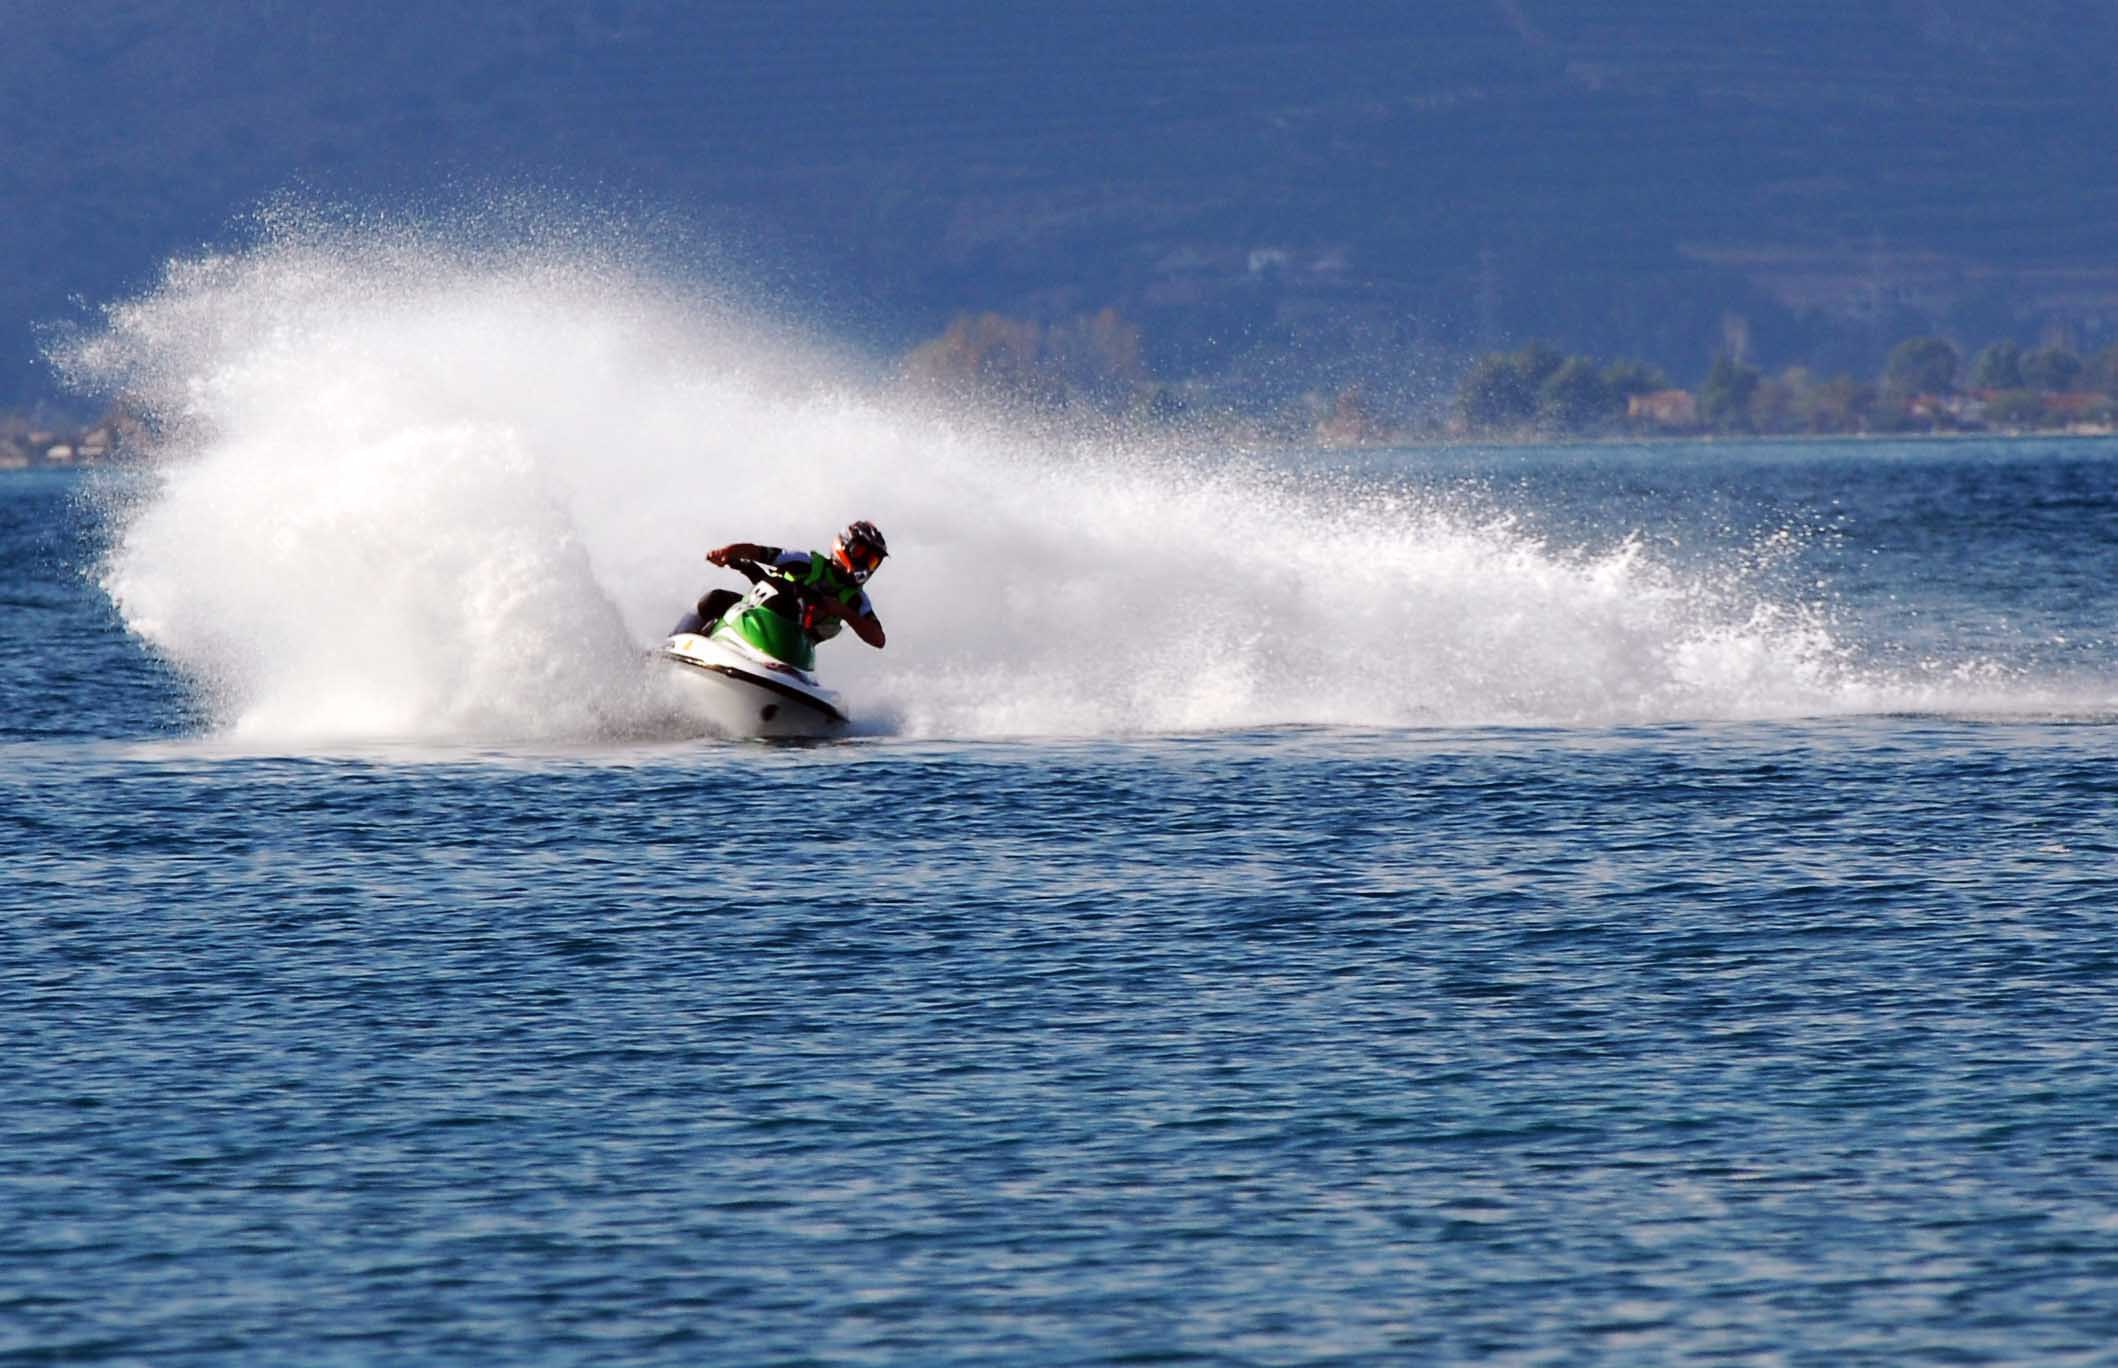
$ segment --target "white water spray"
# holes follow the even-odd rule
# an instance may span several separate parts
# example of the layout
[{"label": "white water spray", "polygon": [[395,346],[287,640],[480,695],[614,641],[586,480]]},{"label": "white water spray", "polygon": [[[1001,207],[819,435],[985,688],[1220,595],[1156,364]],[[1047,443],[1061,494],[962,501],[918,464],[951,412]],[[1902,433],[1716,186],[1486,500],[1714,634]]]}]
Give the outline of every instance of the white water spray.
[{"label": "white water spray", "polygon": [[880,655],[845,637],[827,650],[823,671],[871,728],[923,735],[1095,734],[1311,723],[1369,725],[1643,721],[1846,711],[1876,702],[1813,615],[1659,564],[1637,544],[1570,553],[1445,499],[1346,487],[1140,439],[1025,437],[1001,420],[909,397],[693,288],[677,288],[610,248],[570,243],[466,250],[445,234],[306,226],[271,231],[250,251],[185,264],[61,358],[77,378],[149,408],[164,434],[145,496],[121,511],[103,582],[128,624],[199,687],[221,728],[270,739],[568,740],[667,734],[677,727],[641,654],[718,574],[700,554],[729,539],[818,546],[853,516],[877,520],[895,553],[873,588],[891,643]]}]

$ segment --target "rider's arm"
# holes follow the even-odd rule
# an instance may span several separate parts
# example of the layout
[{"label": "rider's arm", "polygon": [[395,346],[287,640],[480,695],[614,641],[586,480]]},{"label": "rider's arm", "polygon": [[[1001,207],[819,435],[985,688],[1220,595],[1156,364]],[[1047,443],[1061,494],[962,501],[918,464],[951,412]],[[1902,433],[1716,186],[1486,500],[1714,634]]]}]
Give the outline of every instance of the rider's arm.
[{"label": "rider's arm", "polygon": [[885,645],[885,636],[883,628],[875,613],[869,597],[863,590],[843,614],[844,619],[859,638],[872,647],[879,649]]},{"label": "rider's arm", "polygon": [[733,560],[756,562],[772,562],[781,555],[781,549],[760,544],[738,542],[716,548],[706,553],[706,560],[718,566],[724,566]]},{"label": "rider's arm", "polygon": [[862,593],[854,604],[848,605],[825,598],[817,598],[816,603],[818,608],[849,625],[857,636],[871,646],[880,649],[885,645],[885,633],[866,594]]},{"label": "rider's arm", "polygon": [[879,649],[885,646],[885,634],[882,626],[871,610],[854,616],[850,616],[844,619],[858,637],[871,646]]}]

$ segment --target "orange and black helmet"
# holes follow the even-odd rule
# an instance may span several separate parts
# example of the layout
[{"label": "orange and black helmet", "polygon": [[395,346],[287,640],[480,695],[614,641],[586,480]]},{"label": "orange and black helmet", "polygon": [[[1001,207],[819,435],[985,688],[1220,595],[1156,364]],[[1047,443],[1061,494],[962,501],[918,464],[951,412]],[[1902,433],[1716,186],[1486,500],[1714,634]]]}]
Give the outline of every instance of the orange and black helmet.
[{"label": "orange and black helmet", "polygon": [[864,582],[879,566],[888,553],[886,542],[878,528],[870,521],[860,520],[852,523],[835,539],[832,548],[832,559],[857,582]]}]

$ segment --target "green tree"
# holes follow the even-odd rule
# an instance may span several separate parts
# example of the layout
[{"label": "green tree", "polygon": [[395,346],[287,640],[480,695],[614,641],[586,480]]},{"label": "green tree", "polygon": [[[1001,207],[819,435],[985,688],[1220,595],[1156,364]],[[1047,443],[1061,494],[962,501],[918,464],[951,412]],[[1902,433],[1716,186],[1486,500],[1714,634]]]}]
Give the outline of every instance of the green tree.
[{"label": "green tree", "polygon": [[1472,431],[1485,431],[1523,425],[1529,422],[1535,414],[1536,388],[1527,380],[1517,357],[1496,353],[1481,357],[1458,387],[1456,402],[1459,417]]},{"label": "green tree", "polygon": [[1874,386],[1840,375],[1814,386],[1801,399],[1798,405],[1808,431],[1818,433],[1854,433],[1868,430],[1874,416],[1878,397]]},{"label": "green tree", "polygon": [[957,315],[942,334],[917,346],[904,358],[905,375],[916,383],[944,389],[979,387],[1010,393],[1046,395],[1051,387],[1040,366],[1044,332],[1039,324],[990,312],[976,315]]},{"label": "green tree", "polygon": [[1762,379],[1757,369],[1724,354],[1716,358],[1700,391],[1699,403],[1700,417],[1710,427],[1721,432],[1748,427],[1750,403]]},{"label": "green tree", "polygon": [[1806,403],[1814,386],[1813,378],[1806,368],[1795,366],[1787,369],[1778,376],[1762,378],[1750,399],[1749,410],[1752,429],[1762,433],[1782,433],[1801,430],[1806,424]]},{"label": "green tree", "polygon": [[1150,381],[1144,366],[1141,330],[1118,314],[1114,308],[1107,307],[1098,312],[1048,326],[1044,340],[1044,365],[1070,393],[1112,407],[1122,405]]},{"label": "green tree", "polygon": [[1584,431],[1612,421],[1619,415],[1623,402],[1610,386],[1594,361],[1578,356],[1566,360],[1545,379],[1538,391],[1538,416],[1543,422],[1567,431]]},{"label": "green tree", "polygon": [[1540,341],[1533,341],[1516,353],[1514,359],[1527,384],[1533,392],[1540,388],[1564,365],[1566,358],[1554,348]]},{"label": "green tree", "polygon": [[1658,368],[1644,362],[1628,359],[1621,359],[1611,364],[1603,373],[1604,383],[1611,391],[1620,405],[1634,396],[1665,390],[1672,387],[1666,375]]},{"label": "green tree", "polygon": [[2002,341],[1990,345],[1980,351],[1973,361],[1970,382],[1972,388],[1983,391],[2021,389],[2024,385],[2021,348],[2011,341]]},{"label": "green tree", "polygon": [[1521,427],[1538,416],[1540,391],[1544,385],[1566,365],[1566,358],[1545,343],[1534,342],[1512,354],[1490,353],[1478,360],[1458,388],[1456,403],[1458,414],[1468,428],[1478,431]]},{"label": "green tree", "polygon": [[2043,426],[2047,418],[2045,403],[2041,394],[2027,389],[2017,388],[1996,393],[1986,402],[1985,419],[1990,426],[2006,429],[2025,429]]},{"label": "green tree", "polygon": [[2043,392],[2067,392],[2074,388],[2084,370],[2083,362],[2072,350],[2061,346],[2048,346],[2030,352],[2022,360],[2022,377],[2026,387]]},{"label": "green tree", "polygon": [[2118,344],[2105,348],[2090,359],[2083,381],[2092,388],[2109,396],[2118,397]]},{"label": "green tree", "polygon": [[1901,342],[1891,353],[1885,370],[1885,388],[1896,396],[1952,393],[1961,361],[1960,354],[1952,344],[1940,337],[1920,337]]}]

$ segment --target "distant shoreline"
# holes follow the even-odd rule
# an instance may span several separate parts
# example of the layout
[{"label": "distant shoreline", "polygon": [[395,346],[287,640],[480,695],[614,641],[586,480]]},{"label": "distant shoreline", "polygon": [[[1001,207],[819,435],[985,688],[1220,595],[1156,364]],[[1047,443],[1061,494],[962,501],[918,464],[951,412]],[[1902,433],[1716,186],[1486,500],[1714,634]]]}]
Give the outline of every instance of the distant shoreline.
[{"label": "distant shoreline", "polygon": [[[2039,441],[2097,442],[2118,440],[2118,430],[2081,431],[2064,429],[2036,430],[2012,431],[1930,431],[1884,432],[1639,434],[1593,436],[1521,437],[1448,437],[1365,444],[1372,449],[1399,449],[1407,447],[1510,447],[1527,446],[1576,447],[1889,444]],[[1363,448],[1350,446],[1336,449],[1355,450]]]},{"label": "distant shoreline", "polygon": [[[1320,443],[1291,440],[1260,442],[1250,433],[1238,443],[1252,452],[1306,453],[1322,458],[1356,456],[1362,453],[1433,451],[1437,452],[1522,449],[1579,449],[1585,451],[1637,448],[1906,445],[2041,443],[2118,443],[2118,431],[2031,430],[2016,432],[1920,431],[1892,433],[1742,434],[1655,434],[1584,436],[1419,436],[1411,434],[1355,443]],[[27,457],[0,444],[0,474],[68,472],[123,468],[144,464],[124,452],[117,442],[83,442],[79,436],[46,441]]]},{"label": "distant shoreline", "polygon": [[64,428],[26,416],[0,414],[0,470],[70,469],[102,465],[118,459],[129,440],[139,434],[138,423],[113,416],[86,428]]}]

